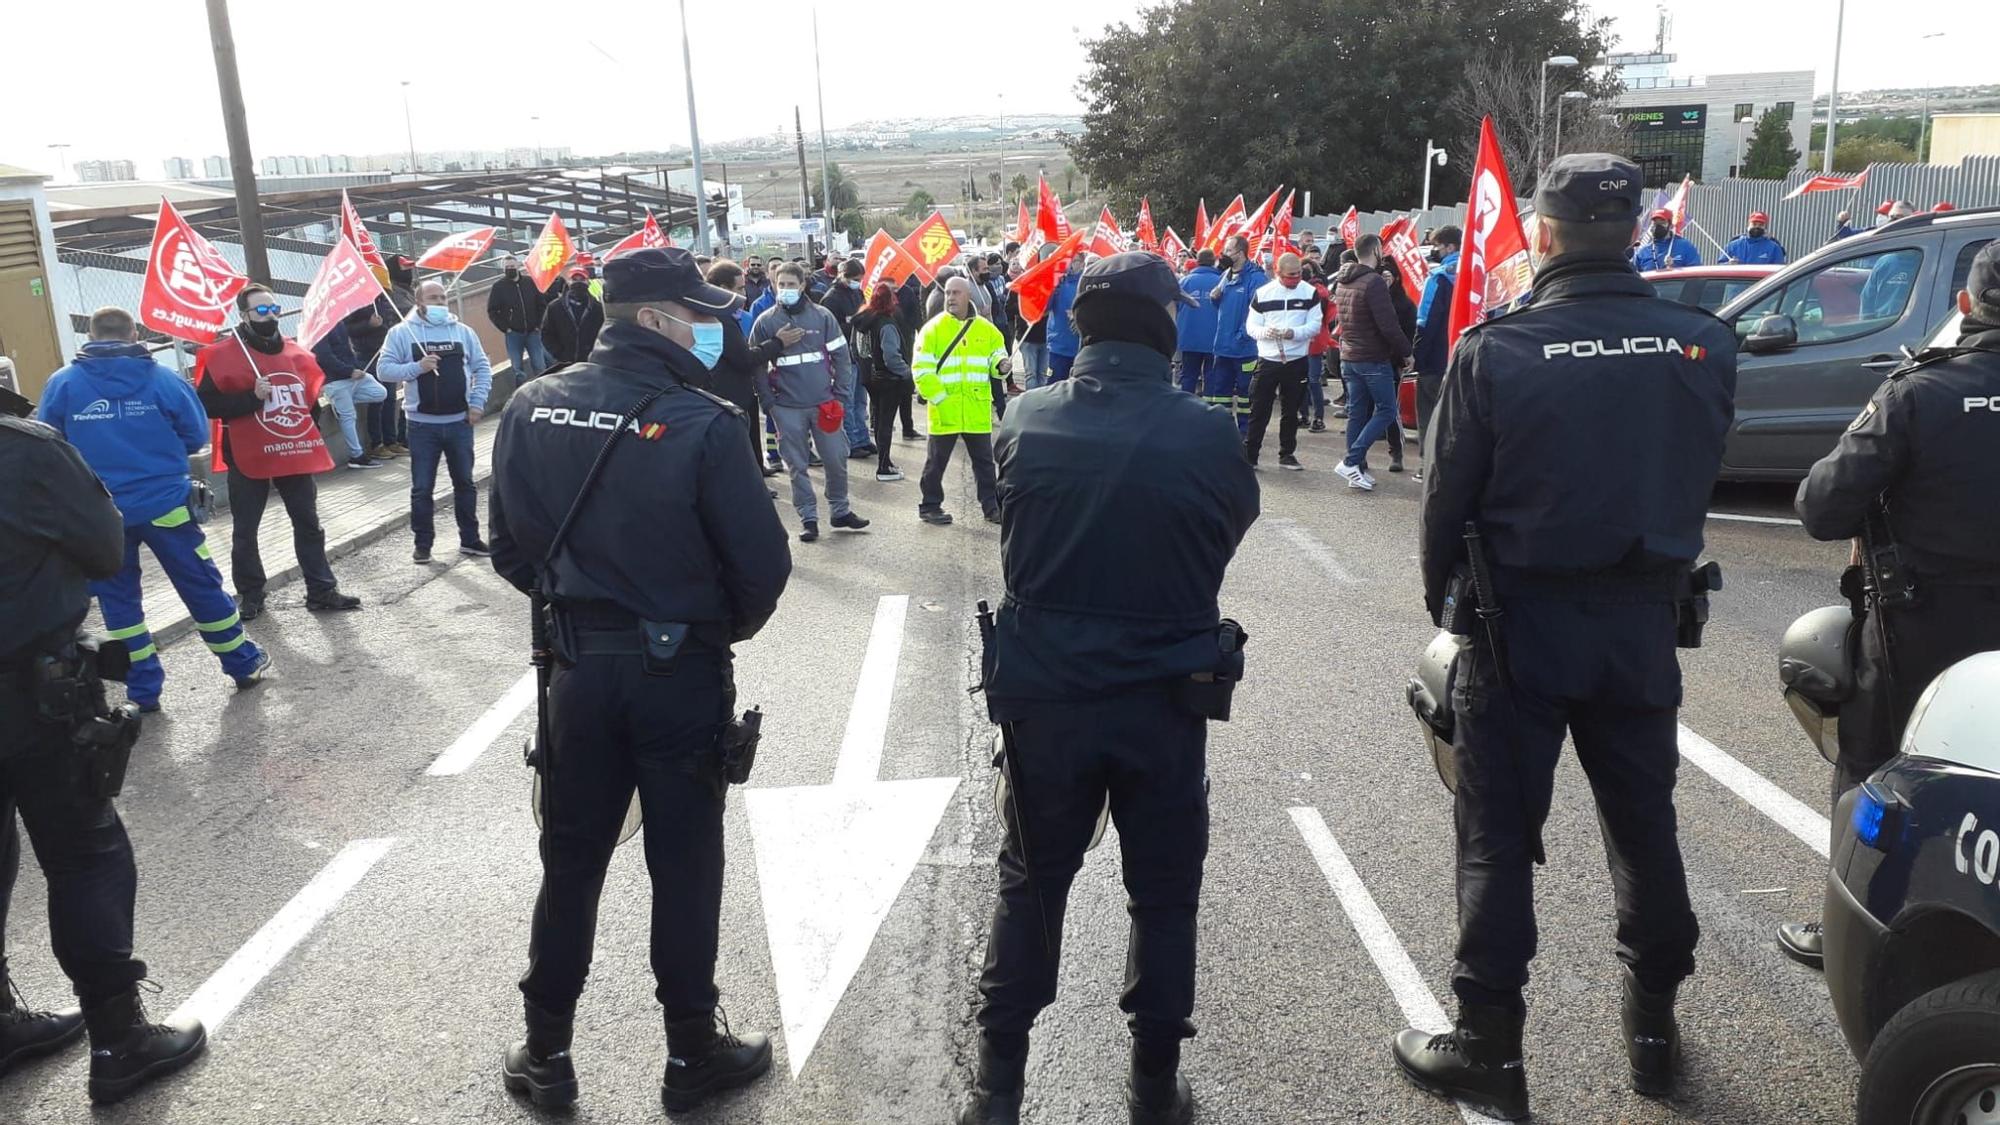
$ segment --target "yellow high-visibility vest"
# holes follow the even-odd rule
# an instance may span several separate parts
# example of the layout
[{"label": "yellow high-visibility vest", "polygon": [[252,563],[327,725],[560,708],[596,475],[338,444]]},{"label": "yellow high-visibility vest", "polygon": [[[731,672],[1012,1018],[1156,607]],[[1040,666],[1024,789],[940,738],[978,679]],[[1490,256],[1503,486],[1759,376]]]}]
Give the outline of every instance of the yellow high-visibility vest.
[{"label": "yellow high-visibility vest", "polygon": [[934,435],[965,433],[990,433],[993,428],[993,406],[990,379],[999,376],[998,363],[1007,356],[1004,338],[990,321],[976,315],[955,348],[951,346],[966,323],[943,311],[918,332],[912,365],[918,391],[928,402],[930,433]]}]

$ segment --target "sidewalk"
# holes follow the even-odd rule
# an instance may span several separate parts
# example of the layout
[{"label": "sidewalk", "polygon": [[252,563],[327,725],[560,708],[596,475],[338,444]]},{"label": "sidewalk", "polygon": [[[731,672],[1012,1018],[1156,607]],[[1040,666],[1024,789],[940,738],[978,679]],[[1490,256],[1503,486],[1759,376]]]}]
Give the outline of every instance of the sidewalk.
[{"label": "sidewalk", "polygon": [[[369,472],[338,467],[317,477],[319,516],[326,533],[328,558],[338,560],[408,525],[410,487],[409,458],[400,456]],[[149,551],[140,551],[145,612],[155,643],[163,645],[188,633],[193,626],[191,617]],[[274,494],[260,526],[259,545],[270,588],[274,589],[299,577],[300,570],[293,545],[291,522]],[[210,553],[233,593],[229,570],[234,531],[226,510],[205,526]],[[474,427],[474,481],[483,483],[491,473],[491,451],[497,431],[497,417]],[[439,518],[451,532],[450,480],[441,461],[438,473]],[[219,478],[214,485],[219,491],[225,486]]]}]

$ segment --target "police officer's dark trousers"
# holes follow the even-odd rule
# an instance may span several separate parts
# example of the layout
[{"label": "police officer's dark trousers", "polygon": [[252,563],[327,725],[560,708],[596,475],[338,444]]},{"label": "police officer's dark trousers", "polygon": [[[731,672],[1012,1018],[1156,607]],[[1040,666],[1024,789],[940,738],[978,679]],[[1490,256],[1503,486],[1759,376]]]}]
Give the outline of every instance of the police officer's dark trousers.
[{"label": "police officer's dark trousers", "polygon": [[1125,989],[1121,1002],[1135,1041],[1169,1046],[1192,1036],[1198,902],[1208,837],[1205,753],[1206,721],[1178,709],[1163,689],[1082,702],[1039,703],[1010,724],[1011,748],[1021,780],[1020,814],[1026,826],[1026,855],[1008,807],[1008,831],[999,860],[1001,882],[980,989],[986,1000],[977,1019],[987,1035],[1000,1043],[1022,1043],[1038,1013],[1055,998],[1066,898],[1107,796],[1121,849],[1130,923]]},{"label": "police officer's dark trousers", "polygon": [[717,1001],[714,979],[724,863],[722,829],[726,785],[720,774],[717,740],[734,704],[733,665],[727,649],[701,648],[691,637],[674,659],[671,676],[648,675],[638,655],[578,655],[574,667],[557,666],[550,687],[553,776],[545,818],[544,873],[532,923],[528,970],[519,986],[532,1005],[560,1016],[573,1011],[591,964],[601,886],[635,787],[643,807],[645,855],[653,889],[651,956],[659,1000],[669,1021],[710,1014]]},{"label": "police officer's dark trousers", "polygon": [[[37,720],[29,655],[25,653],[0,657],[0,713],[9,717],[0,732],[0,817],[10,838],[16,807],[47,880],[51,945],[57,960],[86,1008],[126,992],[147,975],[146,965],[132,956],[136,877],[134,855],[124,827],[111,801],[89,795],[82,764],[71,747],[68,731]],[[10,840],[0,856],[0,937],[4,937],[6,915],[18,866],[18,840]]]},{"label": "police officer's dark trousers", "polygon": [[1459,663],[1454,689],[1459,938],[1452,985],[1461,1003],[1519,1009],[1537,938],[1533,906],[1532,846],[1550,810],[1556,764],[1567,729],[1595,799],[1615,889],[1618,954],[1649,991],[1662,991],[1690,974],[1699,930],[1687,894],[1672,797],[1678,763],[1677,712],[1681,690],[1673,604],[1608,604],[1509,597],[1505,583],[1499,588],[1505,611],[1501,627],[1512,691],[1498,682],[1490,650],[1482,639]]},{"label": "police officer's dark trousers", "polygon": [[[1918,577],[1919,601],[1910,607],[1870,610],[1871,617],[1863,623],[1854,697],[1840,707],[1839,762],[1834,775],[1833,796],[1835,800],[1868,777],[1896,753],[1916,701],[1933,679],[1959,660],[1979,652],[2000,649],[2000,584],[1966,584]],[[1894,649],[1894,664],[1884,656],[1882,623],[1886,623]],[[1877,612],[1884,614],[1880,623],[1871,616]]]}]

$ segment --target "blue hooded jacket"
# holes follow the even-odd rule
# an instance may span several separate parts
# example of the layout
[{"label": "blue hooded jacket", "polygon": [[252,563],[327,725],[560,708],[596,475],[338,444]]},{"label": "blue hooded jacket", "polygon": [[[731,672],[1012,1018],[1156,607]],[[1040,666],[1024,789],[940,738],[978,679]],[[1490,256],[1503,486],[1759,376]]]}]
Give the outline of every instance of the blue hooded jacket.
[{"label": "blue hooded jacket", "polygon": [[1460,251],[1452,251],[1434,265],[1422,291],[1417,313],[1418,325],[1413,351],[1417,371],[1421,375],[1442,377],[1448,364],[1449,353],[1446,347],[1450,312],[1460,259]]},{"label": "blue hooded jacket", "polygon": [[1675,235],[1667,239],[1656,241],[1648,237],[1641,241],[1634,255],[1633,262],[1636,269],[1642,272],[1647,272],[1671,268],[1683,268],[1703,265],[1701,252],[1692,242],[1683,236]]},{"label": "blue hooded jacket", "polygon": [[1239,270],[1234,281],[1221,281],[1222,295],[1217,305],[1217,327],[1212,354],[1223,358],[1244,360],[1257,358],[1257,345],[1246,332],[1247,317],[1255,294],[1268,280],[1263,270],[1254,263],[1248,263]]},{"label": "blue hooded jacket", "polygon": [[1214,346],[1217,321],[1216,305],[1209,295],[1221,281],[1220,271],[1211,266],[1198,266],[1180,280],[1180,290],[1197,301],[1195,305],[1181,305],[1177,312],[1178,348],[1183,352],[1206,353]]},{"label": "blue hooded jacket", "polygon": [[1781,243],[1771,237],[1753,238],[1746,234],[1734,239],[1725,246],[1721,260],[1726,263],[1782,265],[1788,263],[1788,255]]},{"label": "blue hooded jacket", "polygon": [[190,485],[188,459],[210,441],[209,421],[192,385],[173,371],[155,362],[142,344],[94,340],[80,348],[76,361],[52,375],[38,408],[37,417],[60,432],[76,448],[109,489],[128,526],[148,523],[186,503]]},{"label": "blue hooded jacket", "polygon": [[1046,343],[1051,354],[1073,358],[1080,352],[1080,337],[1070,315],[1083,269],[1073,257],[1070,266],[1052,294],[1045,313],[1047,326]]}]

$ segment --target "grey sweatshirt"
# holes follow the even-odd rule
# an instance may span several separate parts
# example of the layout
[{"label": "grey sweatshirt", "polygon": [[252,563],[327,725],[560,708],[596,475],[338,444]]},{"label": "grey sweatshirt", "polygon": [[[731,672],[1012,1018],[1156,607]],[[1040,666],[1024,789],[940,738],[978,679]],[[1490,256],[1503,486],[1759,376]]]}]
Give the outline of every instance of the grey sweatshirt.
[{"label": "grey sweatshirt", "polygon": [[[749,338],[749,347],[758,360],[771,364],[768,378],[756,380],[757,395],[765,410],[774,405],[798,408],[814,408],[836,397],[845,403],[851,395],[854,384],[853,362],[847,343],[833,314],[803,297],[795,306],[774,305],[755,320]],[[780,328],[796,326],[806,333],[799,341],[787,347],[777,337]]]}]

